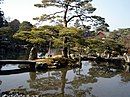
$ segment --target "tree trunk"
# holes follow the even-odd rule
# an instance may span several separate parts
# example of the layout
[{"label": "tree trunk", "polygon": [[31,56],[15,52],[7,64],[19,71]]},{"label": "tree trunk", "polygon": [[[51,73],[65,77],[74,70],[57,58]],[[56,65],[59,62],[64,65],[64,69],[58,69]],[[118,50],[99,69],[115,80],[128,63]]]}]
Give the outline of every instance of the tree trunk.
[{"label": "tree trunk", "polygon": [[66,45],[68,39],[66,38],[68,37],[64,37],[64,44],[63,42],[64,46],[63,48],[62,55],[63,57],[68,58],[67,52],[68,54],[68,49]]},{"label": "tree trunk", "polygon": [[32,60],[37,59],[37,49],[34,45],[34,47],[32,47],[29,55],[29,60]]},{"label": "tree trunk", "polygon": [[30,72],[29,75],[30,75],[30,79],[31,81],[35,81],[36,79],[36,72]]},{"label": "tree trunk", "polygon": [[68,23],[65,19],[64,22],[64,26],[67,27],[68,25],[67,26]]},{"label": "tree trunk", "polygon": [[66,47],[64,47],[62,52],[64,53],[62,53],[63,57],[68,58],[67,51],[68,53],[68,48]]},{"label": "tree trunk", "polygon": [[68,57],[71,58],[70,53],[71,55],[70,49],[70,45],[68,48]]},{"label": "tree trunk", "polygon": [[2,65],[0,65],[0,70],[1,72]]},{"label": "tree trunk", "polygon": [[68,2],[65,7],[66,7],[65,10],[63,20],[64,18],[64,25],[66,28],[68,23],[67,19],[67,15],[69,4],[68,6],[69,2]]},{"label": "tree trunk", "polygon": [[52,44],[50,39],[49,44],[48,55],[48,57],[52,57],[51,52],[51,46]]},{"label": "tree trunk", "polygon": [[65,93],[64,91],[66,82],[66,78],[67,70],[66,68],[62,70],[61,71],[61,91],[62,97],[64,97]]}]

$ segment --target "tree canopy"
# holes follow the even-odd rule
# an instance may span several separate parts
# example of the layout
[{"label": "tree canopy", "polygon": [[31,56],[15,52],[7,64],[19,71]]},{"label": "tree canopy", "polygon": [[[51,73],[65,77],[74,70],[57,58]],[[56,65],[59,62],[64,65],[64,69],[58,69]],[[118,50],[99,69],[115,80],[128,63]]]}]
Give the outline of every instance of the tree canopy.
[{"label": "tree canopy", "polygon": [[8,24],[4,17],[4,13],[3,10],[2,12],[0,8],[0,27],[3,27],[8,25]]},{"label": "tree canopy", "polygon": [[[100,17],[102,16],[98,16],[91,14],[97,9],[95,8],[94,8],[92,4],[91,5],[92,0],[42,0],[41,4],[35,4],[34,6],[38,7],[39,8],[43,8],[47,9],[48,8],[55,9],[54,12],[50,13],[52,12],[43,13],[43,15],[39,17],[34,18],[34,20],[43,21],[47,21],[54,22],[56,24],[61,24],[65,27],[69,27],[70,25],[75,26],[75,25],[79,27],[84,29],[85,28],[89,26],[98,26],[96,27],[103,25],[108,25],[105,22],[105,18]],[[72,30],[65,28],[65,31],[63,31],[62,36],[64,33],[64,37],[63,39],[64,43],[63,48],[63,56],[66,57],[67,57],[68,50],[68,46],[66,46],[68,43],[68,35],[71,36],[69,35],[74,35],[77,33],[73,33],[74,28],[73,30]]]},{"label": "tree canopy", "polygon": [[34,27],[33,26],[30,22],[26,21],[24,21],[20,24],[19,31],[32,31],[30,30]]},{"label": "tree canopy", "polygon": [[19,20],[15,19],[9,23],[9,27],[11,27],[13,32],[17,32],[19,30],[20,24]]},{"label": "tree canopy", "polygon": [[[0,7],[0,27],[3,27],[8,25],[8,23],[5,18],[4,15],[4,13],[1,9]],[[2,4],[4,0],[0,0],[0,4]]]},{"label": "tree canopy", "polygon": [[[54,9],[55,8],[59,8],[59,11],[55,10],[54,13],[45,13],[40,17],[33,18],[36,20],[41,21],[47,21],[49,20],[51,22],[60,23],[64,24],[65,27],[69,26],[68,25],[73,23],[73,24],[77,21],[75,20],[79,20],[79,24],[83,26],[88,25],[97,26],[106,24],[105,23],[105,19],[99,16],[91,15],[91,14],[97,9],[93,7],[91,3],[92,0],[42,0],[42,3],[40,4],[35,4],[36,7],[43,8],[49,8],[49,7]],[[86,23],[87,21],[87,25]],[[91,21],[91,25],[90,23]]]}]

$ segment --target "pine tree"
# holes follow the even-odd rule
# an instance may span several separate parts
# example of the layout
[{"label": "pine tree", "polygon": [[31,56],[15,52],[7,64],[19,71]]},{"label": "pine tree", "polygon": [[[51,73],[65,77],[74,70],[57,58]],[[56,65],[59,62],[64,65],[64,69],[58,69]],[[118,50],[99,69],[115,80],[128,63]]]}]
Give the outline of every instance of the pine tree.
[{"label": "pine tree", "polygon": [[[49,21],[62,24],[65,26],[63,27],[68,27],[70,23],[74,25],[75,21],[80,21],[80,23],[79,24],[83,26],[85,25],[85,26],[89,24],[89,25],[94,26],[98,26],[104,24],[105,24],[105,19],[99,16],[95,16],[95,14],[93,17],[92,13],[97,9],[93,7],[91,3],[93,1],[91,0],[42,0],[42,3],[40,4],[35,4],[34,6],[38,7],[39,8],[52,8],[52,10],[56,8],[58,9],[53,13],[49,13],[49,10],[47,14],[45,12],[42,16],[34,18],[34,20],[43,21]],[[68,51],[66,46],[64,45],[63,49],[63,54],[66,58],[67,57],[67,53]],[[64,38],[64,43],[65,45],[66,44],[68,40],[66,36]]]}]

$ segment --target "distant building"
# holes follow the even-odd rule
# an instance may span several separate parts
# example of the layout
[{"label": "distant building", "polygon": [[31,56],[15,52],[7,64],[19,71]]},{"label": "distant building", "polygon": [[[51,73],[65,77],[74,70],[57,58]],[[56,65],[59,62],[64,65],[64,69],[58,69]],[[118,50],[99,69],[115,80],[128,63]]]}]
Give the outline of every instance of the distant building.
[{"label": "distant building", "polygon": [[98,38],[102,39],[105,38],[109,36],[109,32],[98,31],[97,35],[97,39]]},{"label": "distant building", "polygon": [[104,32],[99,31],[97,34],[97,37],[101,39],[104,38],[106,38],[106,34],[105,36]]}]

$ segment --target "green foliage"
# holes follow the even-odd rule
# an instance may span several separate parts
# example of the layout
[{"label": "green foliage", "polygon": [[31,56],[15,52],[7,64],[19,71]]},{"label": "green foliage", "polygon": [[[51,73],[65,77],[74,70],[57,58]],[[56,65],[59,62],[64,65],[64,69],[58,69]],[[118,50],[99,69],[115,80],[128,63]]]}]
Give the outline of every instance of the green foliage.
[{"label": "green foliage", "polygon": [[124,39],[125,41],[128,35],[129,37],[130,33],[130,28],[125,28],[127,29],[120,29],[112,31],[109,36],[110,36],[111,39],[115,40],[115,41],[124,45],[125,45]]},{"label": "green foliage", "polygon": [[115,41],[115,40],[110,39],[106,39],[104,43],[104,46],[106,50],[111,51],[115,51],[119,53],[120,54],[124,53],[126,50],[125,46],[124,45],[120,43]]},{"label": "green foliage", "polygon": [[[0,28],[3,27],[4,27],[8,26],[8,22],[5,20],[4,13],[1,9],[0,7]],[[0,4],[2,4],[4,0],[0,0]]]},{"label": "green foliage", "polygon": [[[14,22],[16,23],[11,22],[9,23],[8,24],[6,20],[3,20],[4,25],[3,23],[2,27],[0,27],[0,35],[1,41],[5,42],[3,41],[5,41],[9,43],[12,43],[12,45],[14,41],[13,40],[13,36],[16,31],[16,28],[18,31],[19,27],[18,29],[17,27],[18,23]],[[13,24],[17,23],[16,24],[16,25]],[[0,23],[2,23],[1,21]],[[4,17],[3,16],[3,18],[4,18]]]},{"label": "green foliage", "polygon": [[28,38],[29,40],[31,36],[32,38],[32,34],[30,32],[24,31],[20,31],[22,32],[16,33],[13,37],[16,39],[20,39],[21,40],[28,41]]},{"label": "green foliage", "polygon": [[4,27],[1,27],[0,30],[0,35],[3,39],[3,41],[6,37],[6,40],[10,41],[9,42],[13,41],[14,43],[12,36],[13,38],[13,36],[19,29],[19,24],[20,24],[18,20],[14,19],[16,20],[11,21],[8,26]]},{"label": "green foliage", "polygon": [[100,31],[108,32],[109,31],[108,26],[109,28],[109,25],[105,23],[106,24],[103,24],[97,27],[96,30],[97,32]]},{"label": "green foliage", "polygon": [[[83,30],[77,28],[71,27],[63,27],[62,25],[52,26],[45,25],[38,28],[34,28],[30,31],[22,31],[18,33],[17,32],[14,36],[15,39],[19,39],[33,44],[45,44],[45,43],[52,47],[58,48],[65,47],[69,47],[70,49],[77,48],[77,51],[81,50],[81,48],[88,51],[85,52],[95,52],[102,53],[107,50],[108,51],[113,52],[111,51],[116,51],[121,54],[124,50],[125,50],[124,45],[121,44],[112,39],[107,39],[101,40],[103,39],[89,38],[84,38],[83,35]],[[64,37],[68,38],[66,43],[64,43]],[[50,42],[51,44],[51,45],[49,44]]]},{"label": "green foliage", "polygon": [[3,27],[7,26],[8,24],[9,23],[5,20],[4,16],[4,12],[3,11],[2,12],[0,8],[0,28]]},{"label": "green foliage", "polygon": [[88,45],[90,52],[92,51],[96,52],[100,52],[100,53],[104,51],[104,49],[103,42],[101,40],[95,39],[89,39],[85,41],[89,44]]},{"label": "green foliage", "polygon": [[[44,22],[42,21],[47,21],[54,22],[56,24],[63,24],[64,27],[56,29],[58,27],[54,28],[51,27],[51,29],[48,27],[46,28],[50,30],[54,33],[57,32],[57,36],[56,37],[63,40],[63,51],[64,57],[67,57],[68,49],[68,48],[76,46],[83,46],[84,43],[82,43],[83,41],[82,37],[83,35],[83,31],[73,27],[66,28],[71,25],[75,25],[77,27],[81,27],[79,28],[86,27],[85,25],[86,25],[90,24],[90,26],[96,26],[105,25],[105,19],[99,16],[94,15],[93,17],[92,13],[97,9],[93,7],[91,3],[92,0],[42,0],[42,3],[40,4],[35,4],[34,6],[41,8],[55,8],[59,9],[54,12],[50,13],[49,12],[45,13],[40,17],[37,17],[33,19]],[[59,45],[59,40],[54,40],[57,38],[53,38],[54,44]],[[79,26],[82,25],[82,27]],[[54,35],[53,37],[55,37]],[[86,23],[87,21],[87,24]],[[52,40],[52,37],[51,38]]]},{"label": "green foliage", "polygon": [[37,28],[32,28],[32,30],[30,31],[20,31],[20,32],[15,34],[14,37],[15,39],[19,39],[24,41],[29,42],[33,44],[42,44],[47,43],[51,40],[52,40],[53,37],[57,37],[57,35],[59,32],[59,30],[57,30],[61,27],[57,26],[58,27],[54,26],[46,26],[48,25]]},{"label": "green foliage", "polygon": [[[27,42],[34,44],[44,44],[45,42],[45,40],[42,36],[44,35],[41,36],[40,37],[41,33],[42,32],[35,32],[37,33],[31,32],[26,31],[22,31],[18,33],[17,33],[13,36],[15,39],[19,39],[24,41]],[[39,33],[40,33],[39,35],[38,33]]]},{"label": "green foliage", "polygon": [[119,55],[120,54],[124,53],[126,49],[125,49],[124,45],[120,44],[117,42],[111,39],[100,40],[98,39],[88,39],[86,40],[88,44],[88,49],[89,47],[88,51],[89,50],[88,52],[95,52],[102,53],[106,51],[113,53],[112,52],[112,51],[116,51]]},{"label": "green foliage", "polygon": [[62,40],[57,38],[53,38],[52,43],[53,41],[53,47],[57,48],[61,48],[63,45],[63,41]]},{"label": "green foliage", "polygon": [[30,22],[26,21],[24,21],[20,24],[19,31],[32,31],[30,30],[34,27],[33,26]]},{"label": "green foliage", "polygon": [[19,29],[20,24],[19,20],[15,19],[9,23],[9,27],[11,28],[14,33],[16,33]]},{"label": "green foliage", "polygon": [[0,30],[0,35],[5,35],[3,36],[11,37],[13,34],[13,32],[11,28],[9,27],[1,27]]},{"label": "green foliage", "polygon": [[41,38],[38,38],[34,39],[29,39],[28,41],[33,44],[44,44],[45,43],[45,39]]},{"label": "green foliage", "polygon": [[[42,3],[40,4],[35,4],[34,6],[38,7],[39,8],[56,8],[58,9],[59,7],[59,10],[54,12],[55,13],[44,13],[42,16],[34,18],[34,20],[43,21],[48,21],[60,24],[64,24],[65,27],[67,27],[69,23],[72,24],[73,24],[77,21],[80,21],[79,25],[85,25],[85,22],[88,22],[93,24],[93,26],[97,26],[100,25],[105,24],[105,19],[99,16],[93,16],[89,15],[91,14],[97,9],[93,7],[91,3],[92,0],[42,0]],[[72,22],[73,21],[75,22]]]},{"label": "green foliage", "polygon": [[72,38],[79,36],[81,36],[82,32],[81,30],[73,27],[67,28],[65,27],[61,30],[60,31],[59,35],[61,36],[65,36],[74,37]]}]

